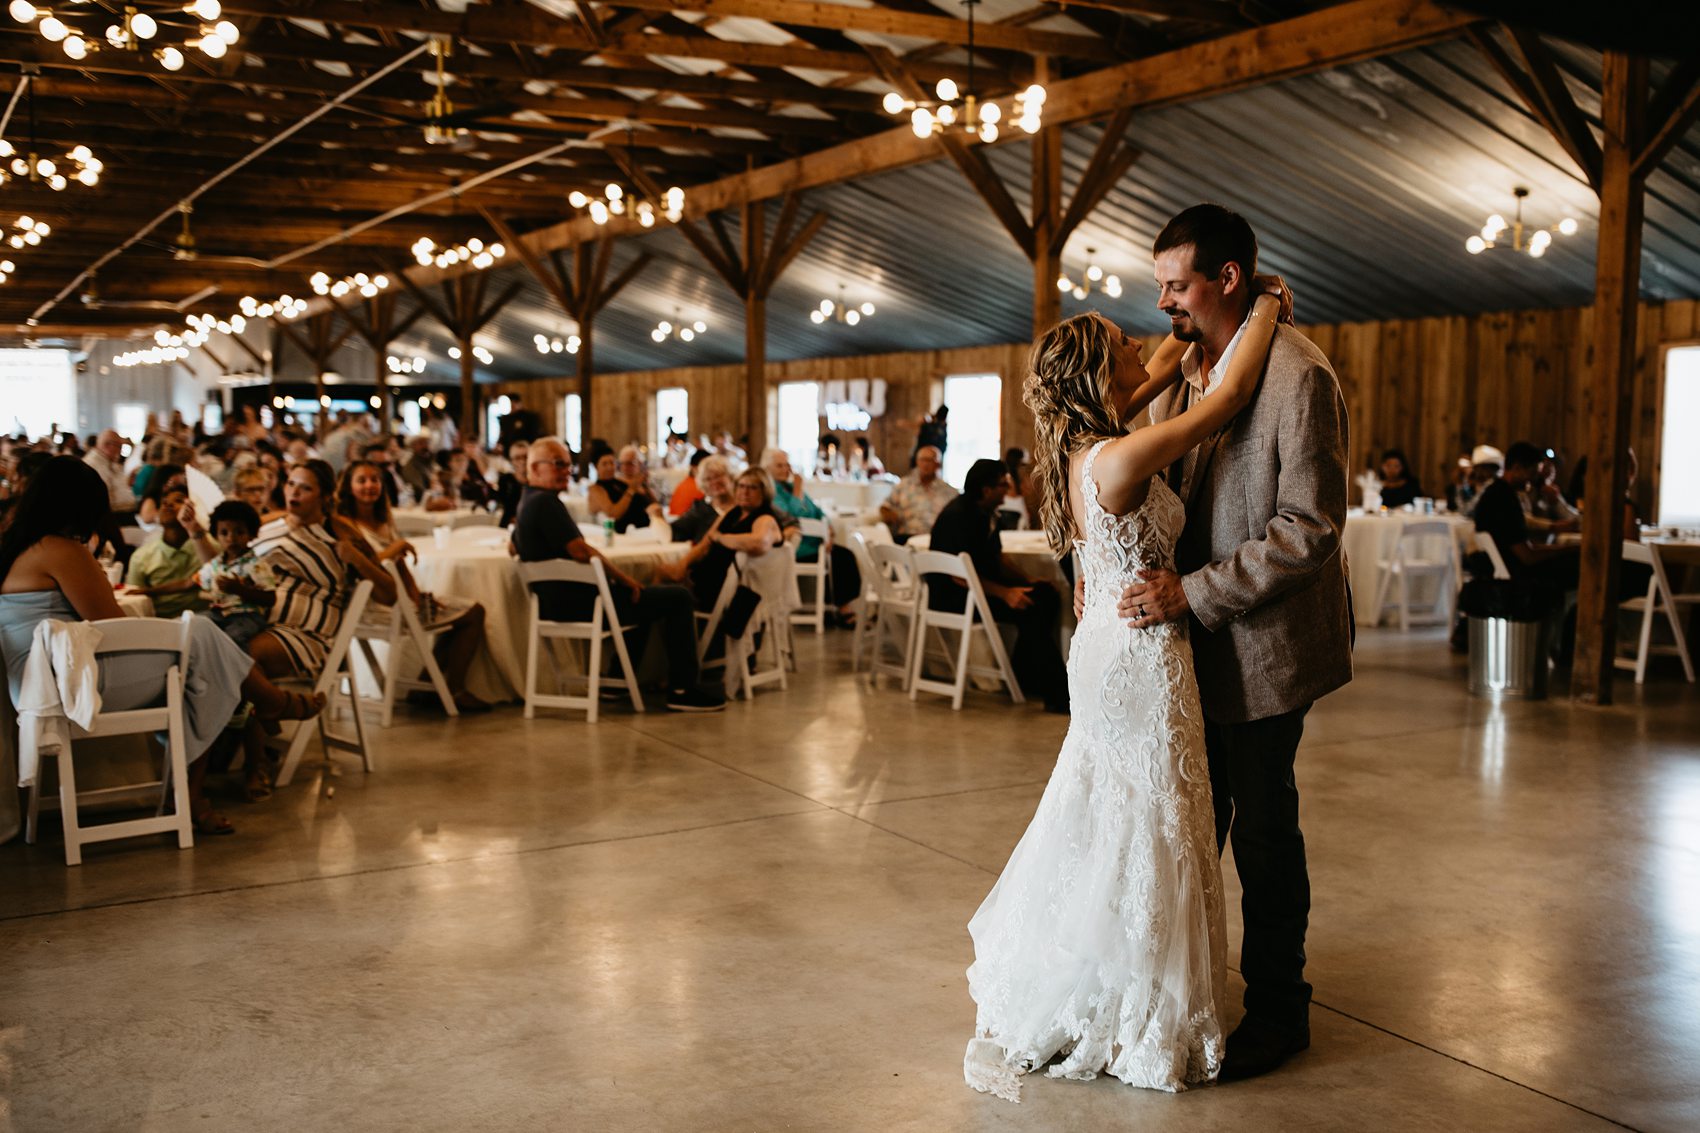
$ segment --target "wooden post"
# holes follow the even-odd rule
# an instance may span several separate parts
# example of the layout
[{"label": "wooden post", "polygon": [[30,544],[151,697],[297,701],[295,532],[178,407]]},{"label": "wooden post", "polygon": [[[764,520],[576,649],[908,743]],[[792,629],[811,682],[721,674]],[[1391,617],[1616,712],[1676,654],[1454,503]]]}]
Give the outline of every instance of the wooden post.
[{"label": "wooden post", "polygon": [[1594,378],[1583,388],[1583,415],[1591,422],[1572,690],[1578,701],[1611,704],[1615,665],[1618,583],[1622,553],[1622,502],[1626,489],[1626,461],[1633,399],[1645,177],[1634,170],[1647,90],[1647,63],[1616,50],[1604,53],[1602,105],[1603,136],[1593,338]]},{"label": "wooden post", "polygon": [[459,352],[461,407],[460,435],[463,441],[479,438],[479,408],[476,389],[472,338],[469,334],[458,342]]},{"label": "wooden post", "polygon": [[747,269],[745,304],[745,413],[748,452],[754,462],[766,445],[766,309],[767,288],[759,285],[753,265],[763,265],[766,238],[765,223],[765,202],[754,201],[745,203],[742,210],[743,259]]},{"label": "wooden post", "polygon": [[[1061,271],[1061,245],[1054,242],[1060,228],[1062,207],[1061,160],[1062,128],[1057,126],[1044,126],[1032,139],[1032,184],[1031,188],[1032,244],[1027,250],[1033,267],[1033,318],[1031,332],[1034,339],[1059,320],[1060,294],[1055,283]],[[1041,56],[1035,59],[1035,82],[1049,85],[1052,77],[1049,58]]]}]

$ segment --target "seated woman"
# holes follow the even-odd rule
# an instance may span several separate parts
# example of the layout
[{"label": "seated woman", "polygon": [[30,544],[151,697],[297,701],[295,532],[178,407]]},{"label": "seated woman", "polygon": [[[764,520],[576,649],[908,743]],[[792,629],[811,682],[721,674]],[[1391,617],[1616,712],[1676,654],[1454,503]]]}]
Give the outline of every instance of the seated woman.
[{"label": "seated woman", "polygon": [[[463,712],[487,711],[491,705],[466,690],[466,677],[472,661],[484,641],[485,611],[481,604],[439,599],[420,590],[406,563],[418,556],[413,544],[400,537],[392,518],[381,469],[371,462],[360,460],[347,465],[338,484],[334,509],[338,522],[349,522],[375,551],[377,562],[395,561],[407,598],[414,603],[424,626],[442,631],[433,650],[458,709]],[[514,448],[525,449],[525,442],[517,442]]]},{"label": "seated woman", "polygon": [[509,527],[514,523],[520,501],[527,485],[527,475],[529,444],[526,440],[517,440],[510,445],[507,452],[510,469],[500,474],[494,495],[500,506],[500,527]]},{"label": "seated woman", "polygon": [[767,476],[758,469],[748,469],[736,479],[733,490],[734,507],[718,517],[701,539],[682,558],[657,566],[657,574],[670,581],[683,582],[688,578],[698,608],[705,611],[713,609],[738,552],[760,556],[783,544],[783,534],[772,506],[772,490]]},{"label": "seated woman", "polygon": [[249,643],[248,651],[268,675],[278,678],[316,676],[322,668],[354,586],[352,575],[373,582],[372,600],[386,605],[395,603],[398,589],[352,523],[337,520],[331,511],[335,493],[334,476],[327,462],[314,459],[292,466],[285,483],[286,516],[265,526],[253,549],[277,582],[271,625]]},{"label": "seated woman", "polygon": [[1419,481],[1410,470],[1405,454],[1400,449],[1388,449],[1382,455],[1380,470],[1382,482],[1380,497],[1382,506],[1389,508],[1399,508],[1412,503],[1423,494]]},{"label": "seated woman", "polygon": [[[830,544],[824,548],[819,537],[800,537],[795,558],[800,562],[817,562],[823,551],[829,555],[831,592],[829,597],[841,625],[852,628],[856,622],[852,604],[860,597],[861,575],[854,555],[848,548]],[[804,492],[802,475],[793,471],[787,452],[771,447],[762,454],[762,468],[771,476],[774,486],[773,507],[776,512],[797,519],[825,520],[825,512]]]},{"label": "seated woman", "polygon": [[438,470],[436,478],[424,501],[425,509],[435,511],[455,510],[466,503],[478,508],[487,508],[492,498],[491,489],[482,476],[472,471],[470,458],[463,450],[441,451],[437,455]]},{"label": "seated woman", "polygon": [[[17,698],[37,624],[45,620],[104,620],[123,616],[109,582],[87,546],[109,510],[107,489],[97,472],[73,457],[57,457],[40,469],[0,532],[0,652],[5,658],[12,697]],[[204,798],[205,754],[246,698],[262,719],[306,719],[323,709],[323,697],[285,692],[272,683],[251,658],[206,619],[192,619],[188,670],[184,675],[185,740],[190,767],[188,787],[195,827],[201,834],[228,834],[234,829]],[[164,695],[164,676],[176,659],[171,654],[111,655],[100,660],[100,692],[104,711],[123,711],[157,704]]]},{"label": "seated woman", "polygon": [[593,518],[607,517],[614,520],[616,533],[623,533],[629,529],[648,527],[652,521],[666,523],[666,517],[658,501],[658,494],[651,484],[637,448],[629,445],[619,451],[617,458],[611,453],[602,455],[597,462],[597,479],[589,488],[587,503]]},{"label": "seated woman", "polygon": [[160,525],[159,531],[133,553],[127,568],[126,582],[135,592],[151,599],[157,616],[167,618],[205,608],[198,577],[202,561],[180,516],[189,501],[183,488],[173,487],[161,494],[156,512]]}]

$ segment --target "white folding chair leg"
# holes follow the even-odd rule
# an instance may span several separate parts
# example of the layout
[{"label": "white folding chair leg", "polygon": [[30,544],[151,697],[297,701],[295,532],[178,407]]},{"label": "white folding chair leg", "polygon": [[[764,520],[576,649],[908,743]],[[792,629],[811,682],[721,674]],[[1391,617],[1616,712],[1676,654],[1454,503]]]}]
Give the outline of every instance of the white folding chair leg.
[{"label": "white folding chair leg", "polygon": [[71,751],[66,749],[61,751],[58,760],[60,807],[67,865],[80,865],[82,859],[81,850],[82,842],[77,801],[74,761]]}]

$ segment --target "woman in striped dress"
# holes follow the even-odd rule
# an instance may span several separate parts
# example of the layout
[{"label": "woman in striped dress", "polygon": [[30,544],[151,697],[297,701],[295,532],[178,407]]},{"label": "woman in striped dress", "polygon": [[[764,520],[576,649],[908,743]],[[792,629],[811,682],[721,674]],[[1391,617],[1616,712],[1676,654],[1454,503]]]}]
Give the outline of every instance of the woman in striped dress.
[{"label": "woman in striped dress", "polygon": [[329,464],[314,458],[291,467],[284,488],[286,516],[265,526],[255,544],[256,553],[277,579],[271,625],[249,643],[249,652],[270,677],[316,676],[322,668],[357,578],[373,582],[373,601],[392,605],[396,599],[394,579],[380,566],[373,551],[352,524],[331,514],[336,482]]}]

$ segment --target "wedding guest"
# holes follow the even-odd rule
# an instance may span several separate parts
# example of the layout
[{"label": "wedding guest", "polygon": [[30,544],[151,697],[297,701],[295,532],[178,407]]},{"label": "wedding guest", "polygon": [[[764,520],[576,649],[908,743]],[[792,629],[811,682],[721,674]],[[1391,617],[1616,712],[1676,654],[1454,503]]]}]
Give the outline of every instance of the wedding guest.
[{"label": "wedding guest", "polygon": [[1578,547],[1574,545],[1551,545],[1531,540],[1519,496],[1534,476],[1542,457],[1541,451],[1530,443],[1521,441],[1509,446],[1504,455],[1504,473],[1484,486],[1474,509],[1475,529],[1492,537],[1513,579],[1541,579],[1552,583],[1567,591],[1576,589],[1579,567]]},{"label": "wedding guest", "polygon": [[924,446],[916,452],[913,472],[901,480],[880,507],[881,517],[891,530],[896,542],[903,543],[913,536],[930,532],[940,511],[959,494],[938,476],[943,461],[941,449],[931,446]]},{"label": "wedding guest", "polygon": [[426,495],[424,503],[428,510],[454,510],[465,503],[477,508],[487,507],[491,496],[490,486],[482,477],[471,473],[469,456],[462,450],[438,452],[438,476]]},{"label": "wedding guest", "polygon": [[689,474],[681,478],[669,501],[668,512],[670,516],[677,517],[684,515],[694,502],[703,498],[703,491],[698,481],[698,470],[703,461],[710,457],[710,453],[704,449],[697,449],[691,455],[689,461]]},{"label": "wedding guest", "polygon": [[516,440],[506,448],[510,469],[499,476],[495,496],[500,506],[500,527],[510,527],[514,521],[523,492],[527,484],[527,472],[529,439]]},{"label": "wedding guest", "polygon": [[[498,420],[497,448],[511,455],[514,445],[523,443],[528,446],[530,442],[539,438],[543,433],[543,424],[541,416],[537,412],[524,408],[522,395],[508,394],[510,411]],[[514,467],[516,474],[523,471],[523,462],[515,462]]]},{"label": "wedding guest", "polygon": [[245,503],[259,515],[262,523],[278,514],[280,510],[272,505],[272,474],[261,465],[237,471],[232,480],[232,497]]},{"label": "wedding guest", "polygon": [[1473,516],[1483,491],[1499,477],[1505,458],[1501,451],[1490,445],[1483,444],[1475,447],[1470,456],[1470,467],[1466,475],[1466,482],[1458,493],[1458,509],[1464,516]]},{"label": "wedding guest", "polygon": [[[659,627],[667,661],[669,694],[667,708],[682,712],[714,712],[724,708],[723,693],[699,686],[694,610],[690,592],[684,586],[665,584],[643,586],[586,542],[559,495],[567,483],[572,464],[570,451],[560,439],[548,436],[533,443],[529,448],[528,485],[523,495],[513,533],[513,545],[522,562],[535,562],[568,558],[581,563],[602,559],[621,626],[639,631],[630,638],[639,654],[651,625]],[[535,587],[543,617],[553,620],[586,620],[596,598],[583,587],[550,582]]]},{"label": "wedding guest", "polygon": [[859,473],[868,478],[884,475],[885,471],[883,464],[874,452],[870,439],[865,435],[857,435],[854,440],[849,462],[849,470],[852,475]]},{"label": "wedding guest", "polygon": [[260,516],[250,504],[232,498],[223,502],[213,510],[208,523],[220,549],[216,557],[200,565],[197,580],[200,589],[211,595],[208,618],[238,645],[244,647],[267,626],[273,603],[276,581],[251,548],[251,544],[260,529]]},{"label": "wedding guest", "polygon": [[97,472],[106,488],[111,509],[117,512],[134,511],[137,506],[137,499],[124,468],[123,452],[124,440],[113,428],[100,433],[95,443],[83,458],[86,464]]},{"label": "wedding guest", "polygon": [[408,438],[406,458],[399,465],[398,472],[402,480],[411,490],[415,500],[423,500],[431,488],[435,466],[428,435],[421,433]]},{"label": "wedding guest", "polygon": [[[111,586],[87,546],[109,511],[109,494],[97,471],[69,456],[55,458],[41,469],[0,532],[0,651],[6,663],[11,695],[16,703],[37,624],[48,619],[96,621],[123,617]],[[323,708],[324,697],[285,692],[272,683],[247,655],[205,618],[189,622],[189,658],[183,684],[191,815],[198,834],[231,834],[235,830],[204,796],[205,754],[246,698],[263,720],[310,718]],[[99,690],[103,712],[116,712],[157,705],[163,696],[166,671],[178,662],[175,654],[131,653],[100,658]]]},{"label": "wedding guest", "polygon": [[757,558],[784,544],[784,536],[772,504],[773,491],[770,480],[762,470],[751,468],[738,475],[733,485],[733,507],[719,517],[683,557],[657,567],[658,575],[677,581],[688,579],[698,608],[705,611],[713,609],[728,573],[734,567],[738,552]]},{"label": "wedding guest", "polygon": [[936,449],[941,459],[948,446],[948,407],[941,404],[932,415],[922,418],[917,429],[917,437],[912,456],[912,461],[918,460],[920,450],[930,447]]},{"label": "wedding guest", "polygon": [[[798,562],[817,562],[823,552],[829,556],[830,582],[829,601],[835,608],[840,623],[850,629],[855,623],[853,604],[860,597],[861,579],[859,567],[854,554],[845,548],[812,536],[801,536],[795,554]],[[803,477],[793,469],[786,451],[770,447],[762,455],[761,465],[771,478],[774,486],[772,506],[776,513],[796,519],[825,520],[825,512],[805,493]]]},{"label": "wedding guest", "polygon": [[1559,472],[1556,453],[1552,448],[1543,449],[1541,461],[1521,497],[1530,529],[1539,532],[1567,532],[1580,530],[1581,512],[1566,500],[1559,487]]},{"label": "wedding guest", "polygon": [[132,590],[151,599],[157,617],[174,618],[183,612],[205,608],[198,581],[201,560],[194,547],[190,546],[190,535],[180,521],[179,511],[187,502],[187,493],[179,487],[171,487],[161,495],[157,511],[160,527],[157,533],[134,552],[128,564],[125,581]]},{"label": "wedding guest", "polygon": [[652,521],[666,523],[666,517],[658,502],[658,493],[653,487],[636,446],[626,445],[616,456],[605,454],[597,461],[597,478],[588,491],[588,506],[593,517],[605,516],[614,520],[616,533],[623,533],[629,529],[648,527]]},{"label": "wedding guest", "polygon": [[328,463],[318,459],[292,467],[285,483],[286,517],[265,526],[253,549],[277,581],[271,626],[251,640],[248,650],[266,673],[274,677],[316,676],[322,668],[354,586],[354,576],[373,582],[372,600],[387,605],[395,603],[398,591],[355,526],[332,513],[336,485]]},{"label": "wedding guest", "polygon": [[1027,507],[1027,497],[1031,488],[1030,484],[1031,460],[1026,449],[1014,447],[1006,451],[1003,462],[1010,478],[1010,484],[1004,499],[1000,504],[1000,526],[1004,529],[1017,529],[1030,527],[1032,514]]},{"label": "wedding guest", "polygon": [[1381,490],[1380,494],[1381,506],[1391,509],[1402,507],[1413,502],[1423,494],[1418,478],[1411,470],[1403,450],[1391,448],[1383,452],[1380,464]]},{"label": "wedding guest", "polygon": [[[1068,712],[1066,675],[1058,644],[1059,595],[1051,585],[1029,579],[1003,554],[996,513],[1008,490],[1008,471],[999,460],[981,459],[968,469],[963,492],[940,511],[931,533],[930,550],[951,555],[967,552],[973,561],[994,620],[1016,625],[1018,637],[1010,658],[1018,682],[1025,694],[1042,698],[1047,712]],[[960,612],[966,608],[967,592],[959,580],[939,575],[928,580],[929,606],[933,609]]]},{"label": "wedding guest", "polygon": [[[441,598],[420,589],[406,562],[418,556],[412,544],[401,537],[396,529],[379,467],[367,461],[356,461],[345,470],[337,486],[335,510],[338,520],[352,523],[368,546],[374,549],[378,563],[394,561],[407,600],[413,602],[425,627],[439,632],[433,653],[458,710],[465,712],[488,711],[490,704],[468,691],[466,683],[470,666],[485,641],[486,612],[480,603]],[[419,696],[421,702],[435,701],[431,693]],[[375,603],[380,609],[390,603]]]},{"label": "wedding guest", "polygon": [[694,476],[689,478],[697,487],[697,496],[678,519],[672,523],[672,537],[674,541],[695,543],[708,533],[721,516],[733,506],[733,476],[727,458],[711,453],[698,462]]},{"label": "wedding guest", "polygon": [[403,484],[396,470],[393,438],[385,436],[373,439],[359,449],[355,459],[371,464],[378,470],[386,499],[390,507],[399,506]]}]

